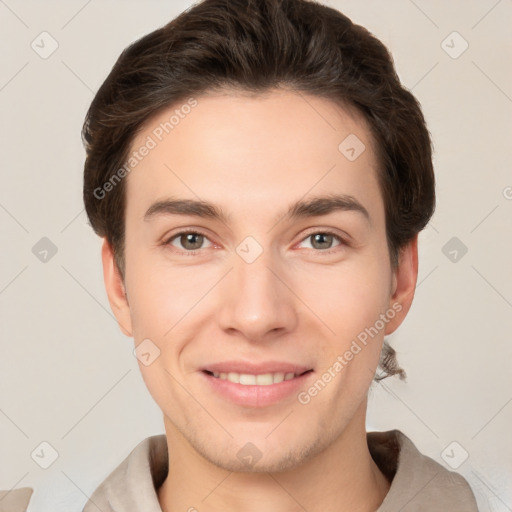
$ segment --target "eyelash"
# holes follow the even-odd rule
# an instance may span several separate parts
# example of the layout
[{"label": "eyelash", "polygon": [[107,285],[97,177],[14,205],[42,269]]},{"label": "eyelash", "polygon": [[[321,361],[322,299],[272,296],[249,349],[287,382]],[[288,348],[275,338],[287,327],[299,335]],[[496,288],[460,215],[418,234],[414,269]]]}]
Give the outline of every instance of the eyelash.
[{"label": "eyelash", "polygon": [[[324,250],[311,248],[310,250],[316,253],[324,255],[335,253],[337,247],[344,246],[350,246],[347,240],[335,232],[327,230],[316,230],[308,233],[305,237],[301,239],[301,243],[316,234],[331,235],[339,242],[339,245],[329,249]],[[199,253],[202,249],[193,250],[189,251],[185,250],[179,250],[170,243],[183,235],[190,234],[194,234],[201,235],[212,243],[208,236],[205,233],[198,229],[191,229],[189,230],[184,230],[174,234],[163,243],[164,246],[171,246],[179,254],[190,256],[193,256]]]}]

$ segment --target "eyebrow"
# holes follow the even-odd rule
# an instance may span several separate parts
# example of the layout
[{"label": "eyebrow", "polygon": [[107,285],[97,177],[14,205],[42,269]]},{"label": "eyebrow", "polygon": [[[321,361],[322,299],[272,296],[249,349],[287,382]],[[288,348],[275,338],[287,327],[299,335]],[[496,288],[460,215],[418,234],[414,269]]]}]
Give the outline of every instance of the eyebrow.
[{"label": "eyebrow", "polygon": [[[326,215],[335,211],[351,211],[359,213],[371,224],[371,218],[367,209],[355,198],[349,195],[329,194],[331,195],[320,196],[298,201],[294,203],[283,213],[277,215],[273,220],[277,222],[283,219],[292,220]],[[187,215],[218,220],[226,224],[229,219],[221,207],[209,202],[200,200],[168,198],[154,203],[149,207],[144,216],[144,220],[147,221],[157,216],[174,215]]]}]

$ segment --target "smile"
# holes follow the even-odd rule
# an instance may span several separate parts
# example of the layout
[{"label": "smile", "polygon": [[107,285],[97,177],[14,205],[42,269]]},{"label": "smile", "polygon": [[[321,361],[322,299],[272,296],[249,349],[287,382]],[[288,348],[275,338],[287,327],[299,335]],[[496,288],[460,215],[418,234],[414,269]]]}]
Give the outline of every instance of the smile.
[{"label": "smile", "polygon": [[[224,364],[214,365],[208,369],[203,368],[200,373],[207,388],[222,399],[239,406],[253,408],[265,407],[277,404],[285,400],[292,400],[307,384],[314,376],[314,370],[285,364],[267,365],[266,369],[254,367],[258,365],[236,364]],[[275,368],[267,368],[272,365]]]}]

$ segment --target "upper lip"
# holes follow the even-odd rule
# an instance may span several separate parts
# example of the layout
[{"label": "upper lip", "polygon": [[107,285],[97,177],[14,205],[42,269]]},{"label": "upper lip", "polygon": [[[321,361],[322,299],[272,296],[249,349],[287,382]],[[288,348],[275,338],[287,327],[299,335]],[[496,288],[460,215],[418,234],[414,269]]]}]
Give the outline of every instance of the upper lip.
[{"label": "upper lip", "polygon": [[223,373],[227,373],[232,372],[242,374],[260,375],[274,373],[293,373],[297,375],[303,374],[305,372],[313,369],[310,367],[286,362],[272,361],[258,363],[239,361],[225,361],[216,363],[208,364],[201,368],[201,371],[205,371]]}]

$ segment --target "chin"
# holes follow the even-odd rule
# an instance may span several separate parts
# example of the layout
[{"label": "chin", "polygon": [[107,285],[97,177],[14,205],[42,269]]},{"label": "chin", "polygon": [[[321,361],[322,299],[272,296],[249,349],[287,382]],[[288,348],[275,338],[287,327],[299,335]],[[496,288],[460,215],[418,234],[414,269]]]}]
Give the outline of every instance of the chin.
[{"label": "chin", "polygon": [[290,471],[303,464],[324,450],[329,442],[314,436],[309,432],[309,439],[295,440],[291,443],[290,437],[282,436],[271,442],[263,436],[259,438],[253,437],[253,441],[244,441],[232,439],[224,446],[220,442],[212,442],[212,438],[199,441],[195,439],[188,439],[194,450],[212,464],[227,471],[241,473],[273,473]]}]

